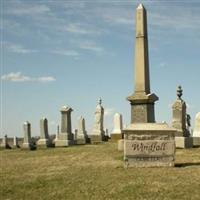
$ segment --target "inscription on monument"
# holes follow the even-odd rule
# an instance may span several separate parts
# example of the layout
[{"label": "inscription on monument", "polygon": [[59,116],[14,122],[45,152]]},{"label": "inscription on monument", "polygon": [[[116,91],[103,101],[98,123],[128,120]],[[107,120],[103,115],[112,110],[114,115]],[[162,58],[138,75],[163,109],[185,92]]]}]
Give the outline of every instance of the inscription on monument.
[{"label": "inscription on monument", "polygon": [[175,150],[174,147],[174,141],[166,140],[144,140],[143,141],[139,140],[126,140],[125,143],[126,148],[125,149],[125,154],[126,156],[137,157],[152,157],[157,156],[155,157],[164,156],[168,156],[173,155]]}]

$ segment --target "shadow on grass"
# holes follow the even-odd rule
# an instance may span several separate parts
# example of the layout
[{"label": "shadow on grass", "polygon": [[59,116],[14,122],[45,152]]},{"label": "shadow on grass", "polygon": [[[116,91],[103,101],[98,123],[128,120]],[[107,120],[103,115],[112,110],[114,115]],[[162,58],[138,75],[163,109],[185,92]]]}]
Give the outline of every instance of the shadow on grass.
[{"label": "shadow on grass", "polygon": [[200,162],[195,162],[193,163],[179,163],[175,164],[175,167],[186,167],[195,166],[199,166],[200,168]]}]

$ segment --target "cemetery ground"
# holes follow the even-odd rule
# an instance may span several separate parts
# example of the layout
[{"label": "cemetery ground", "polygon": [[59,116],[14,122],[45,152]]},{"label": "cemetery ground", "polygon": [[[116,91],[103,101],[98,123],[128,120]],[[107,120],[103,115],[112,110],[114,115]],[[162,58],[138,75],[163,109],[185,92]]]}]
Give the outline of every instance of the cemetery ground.
[{"label": "cemetery ground", "polygon": [[186,149],[178,149],[176,152],[176,166],[173,168],[134,168],[124,169],[123,164],[123,152],[118,152],[116,143],[109,142],[104,144],[96,145],[72,146],[67,148],[50,148],[45,150],[25,151],[19,149],[13,150],[0,150],[1,166],[1,172],[0,176],[1,191],[0,196],[2,200],[26,199],[27,200],[33,199],[37,200],[54,199],[79,199],[95,199],[99,200],[104,199],[132,199],[130,200],[139,199],[200,199],[200,148]]}]

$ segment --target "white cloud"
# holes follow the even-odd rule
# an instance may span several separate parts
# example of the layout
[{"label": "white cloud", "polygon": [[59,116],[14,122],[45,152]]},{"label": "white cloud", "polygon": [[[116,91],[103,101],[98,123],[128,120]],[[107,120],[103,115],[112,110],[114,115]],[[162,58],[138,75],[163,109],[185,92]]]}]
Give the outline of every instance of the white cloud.
[{"label": "white cloud", "polygon": [[25,82],[29,81],[42,82],[51,82],[56,80],[55,78],[51,76],[37,77],[38,78],[26,76],[24,75],[20,72],[12,72],[8,74],[6,74],[1,76],[1,79],[5,81],[18,82]]},{"label": "white cloud", "polygon": [[17,1],[19,2],[15,2],[15,4],[11,4],[11,5],[6,11],[7,14],[18,15],[36,15],[45,13],[50,12],[50,8],[46,5],[37,4],[33,4],[27,3],[27,4],[23,2],[24,3]]},{"label": "white cloud", "polygon": [[70,56],[74,56],[75,57],[80,55],[77,51],[73,50],[54,50],[56,51],[51,51],[51,53],[53,53],[61,55]]},{"label": "white cloud", "polygon": [[37,80],[41,82],[51,82],[57,80],[53,77],[51,76],[47,76],[45,77],[40,77],[35,80]]},{"label": "white cloud", "polygon": [[89,35],[93,34],[94,35],[99,35],[101,32],[98,30],[94,30],[94,28],[92,28],[86,25],[83,25],[79,23],[71,23],[69,24],[67,25],[69,26],[64,27],[64,30],[68,32],[76,34]]},{"label": "white cloud", "polygon": [[15,44],[8,42],[3,42],[3,47],[8,51],[14,53],[23,54],[34,53],[39,51],[32,49],[30,49],[26,48],[21,45],[17,44]]},{"label": "white cloud", "polygon": [[83,41],[85,42],[81,42],[79,46],[81,49],[93,51],[98,52],[102,52],[105,50],[101,47],[96,45],[96,43],[92,41]]},{"label": "white cloud", "polygon": [[104,113],[105,116],[110,116],[114,114],[115,109],[113,108],[105,108]]}]

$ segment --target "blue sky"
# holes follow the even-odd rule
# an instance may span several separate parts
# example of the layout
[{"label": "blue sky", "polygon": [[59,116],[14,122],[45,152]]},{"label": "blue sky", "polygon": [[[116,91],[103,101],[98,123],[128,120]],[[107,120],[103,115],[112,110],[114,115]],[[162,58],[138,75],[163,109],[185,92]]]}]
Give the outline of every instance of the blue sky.
[{"label": "blue sky", "polygon": [[171,106],[176,98],[176,87],[181,84],[183,88],[183,98],[188,106],[188,112],[194,121],[194,116],[200,109],[200,91],[199,87],[200,73],[200,3],[196,1],[106,1],[61,1],[45,0],[41,1],[5,0],[1,0],[1,133],[11,136],[23,136],[22,125],[27,119],[32,125],[32,135],[39,135],[39,120],[43,117],[48,117],[50,134],[55,133],[57,124],[60,124],[60,114],[59,110],[64,104],[73,108],[72,117],[72,127],[77,128],[77,118],[81,116],[85,117],[87,130],[90,134],[94,118],[94,112],[99,97],[103,98],[103,105],[105,109],[105,127],[112,131],[112,123],[114,112],[122,112],[124,124],[130,124],[130,104],[125,98],[133,93],[134,86],[133,81],[134,46],[135,38],[135,10],[138,4],[142,2],[147,9],[148,19],[149,49],[151,89],[159,98],[155,105],[156,122],[167,121],[170,125],[172,116]]}]

